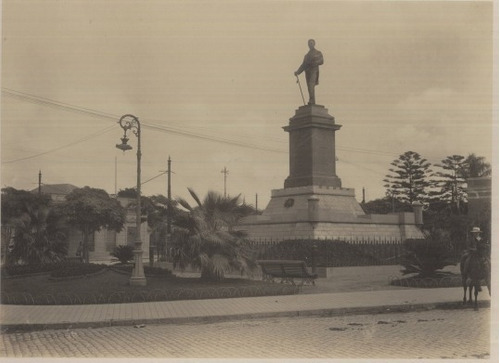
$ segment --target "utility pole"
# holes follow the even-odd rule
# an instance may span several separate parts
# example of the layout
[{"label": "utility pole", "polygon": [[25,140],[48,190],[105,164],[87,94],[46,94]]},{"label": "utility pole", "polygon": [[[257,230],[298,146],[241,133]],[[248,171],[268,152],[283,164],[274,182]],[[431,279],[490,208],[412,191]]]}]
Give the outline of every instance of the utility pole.
[{"label": "utility pole", "polygon": [[117,198],[117,158],[115,155],[115,181],[114,190],[115,198]]},{"label": "utility pole", "polygon": [[171,161],[170,154],[168,159],[167,178],[167,198],[168,202],[167,209],[167,239],[164,253],[166,258],[166,256],[167,249],[169,238],[170,240],[171,232],[172,216],[171,195]]},{"label": "utility pole", "polygon": [[225,166],[224,169],[220,172],[224,174],[224,197],[225,199],[227,195],[226,190],[227,174],[228,176],[229,172],[226,168]]},{"label": "utility pole", "polygon": [[256,192],[255,197],[255,211],[257,214],[258,210],[258,195]]},{"label": "utility pole", "polygon": [[362,190],[362,194],[363,196],[362,200],[362,204],[365,204],[365,189],[363,186]]},{"label": "utility pole", "polygon": [[38,195],[41,195],[41,191],[42,179],[42,175],[41,170],[39,170],[38,181]]}]

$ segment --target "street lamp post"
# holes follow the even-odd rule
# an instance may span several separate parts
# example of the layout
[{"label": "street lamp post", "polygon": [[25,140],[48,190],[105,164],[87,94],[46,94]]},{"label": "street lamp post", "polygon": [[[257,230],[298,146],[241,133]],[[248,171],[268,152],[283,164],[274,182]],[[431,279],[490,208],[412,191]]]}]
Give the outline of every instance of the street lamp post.
[{"label": "street lamp post", "polygon": [[142,252],[141,229],[141,128],[138,118],[130,114],[126,114],[120,118],[119,123],[124,131],[124,135],[121,139],[122,143],[115,146],[122,151],[132,150],[131,146],[127,144],[128,140],[127,135],[127,131],[130,130],[136,135],[138,141],[137,150],[137,188],[136,215],[136,234],[134,250],[134,268],[129,283],[134,286],[146,286],[146,279],[142,259],[143,250]]}]

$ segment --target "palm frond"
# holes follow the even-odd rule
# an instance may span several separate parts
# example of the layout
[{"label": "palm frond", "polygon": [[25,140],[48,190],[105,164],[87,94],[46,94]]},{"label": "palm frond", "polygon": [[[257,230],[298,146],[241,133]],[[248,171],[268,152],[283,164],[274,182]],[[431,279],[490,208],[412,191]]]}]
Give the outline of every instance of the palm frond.
[{"label": "palm frond", "polygon": [[193,199],[195,200],[199,207],[203,206],[202,205],[202,204],[198,196],[194,191],[192,188],[188,188],[188,190]]},{"label": "palm frond", "polygon": [[192,211],[193,209],[188,202],[184,199],[179,197],[178,199],[177,197],[177,202],[184,208],[189,211]]}]

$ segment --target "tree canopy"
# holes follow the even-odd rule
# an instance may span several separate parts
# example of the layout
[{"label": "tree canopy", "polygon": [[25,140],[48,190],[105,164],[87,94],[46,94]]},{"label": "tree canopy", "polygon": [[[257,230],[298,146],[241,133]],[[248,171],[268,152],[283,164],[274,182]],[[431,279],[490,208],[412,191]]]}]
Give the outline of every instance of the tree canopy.
[{"label": "tree canopy", "polygon": [[67,218],[68,223],[83,232],[83,239],[82,244],[84,261],[88,262],[88,239],[90,235],[104,228],[119,232],[123,228],[126,214],[125,210],[116,199],[111,198],[105,190],[87,187],[76,189],[66,196],[66,202],[64,208]]},{"label": "tree canopy", "polygon": [[29,207],[36,205],[43,205],[48,206],[51,200],[50,196],[44,194],[40,195],[24,190],[20,190],[10,187],[6,187],[1,190],[1,221],[2,225],[7,225],[11,219],[20,217],[22,214],[26,213]]},{"label": "tree canopy", "polygon": [[467,164],[464,156],[458,155],[451,155],[442,160],[440,164],[435,164],[433,165],[442,169],[432,175],[436,178],[435,186],[439,189],[432,194],[434,198],[449,205],[455,213],[459,214],[465,211],[465,204],[467,201],[466,180],[463,176],[466,174]]},{"label": "tree canopy", "polygon": [[431,163],[417,153],[412,151],[407,151],[390,164],[394,167],[389,169],[390,172],[383,181],[385,181],[386,195],[399,201],[406,205],[410,205],[415,202],[419,202],[426,203],[428,199],[428,194],[431,183],[429,179],[431,172],[430,168]]},{"label": "tree canopy", "polygon": [[15,231],[13,248],[10,254],[13,261],[31,264],[43,264],[61,261],[67,254],[67,238],[63,231],[64,227],[61,216],[56,214],[56,209],[51,209],[45,205],[38,205],[34,204],[26,207],[26,212],[14,221]]},{"label": "tree canopy", "polygon": [[17,263],[40,264],[60,261],[67,253],[67,244],[65,230],[60,209],[51,202],[50,196],[17,189],[10,187],[2,189],[1,209],[2,213],[2,252],[6,258],[6,263]]},{"label": "tree canopy", "polygon": [[465,178],[482,177],[486,176],[490,176],[492,171],[491,169],[491,165],[485,161],[485,157],[477,156],[473,153],[470,153],[465,160],[466,167],[462,176]]}]

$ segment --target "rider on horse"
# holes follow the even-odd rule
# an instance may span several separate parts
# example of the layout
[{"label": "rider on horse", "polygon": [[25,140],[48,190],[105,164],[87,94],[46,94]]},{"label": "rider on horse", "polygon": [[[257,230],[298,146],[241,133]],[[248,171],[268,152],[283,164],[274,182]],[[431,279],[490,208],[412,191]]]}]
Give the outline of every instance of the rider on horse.
[{"label": "rider on horse", "polygon": [[[481,231],[479,227],[473,227],[471,232],[472,236],[472,240],[467,249],[462,253],[460,264],[461,270],[466,271],[469,269],[469,264],[473,255],[480,257],[481,264],[485,264],[489,265],[489,256],[490,250],[488,242],[481,237]],[[481,287],[479,285],[479,291],[481,291]]]}]

